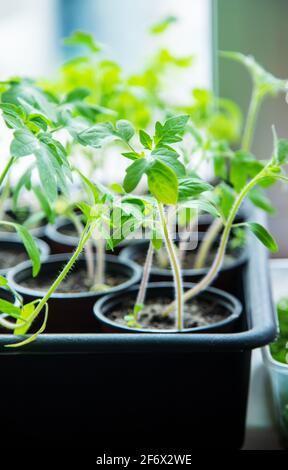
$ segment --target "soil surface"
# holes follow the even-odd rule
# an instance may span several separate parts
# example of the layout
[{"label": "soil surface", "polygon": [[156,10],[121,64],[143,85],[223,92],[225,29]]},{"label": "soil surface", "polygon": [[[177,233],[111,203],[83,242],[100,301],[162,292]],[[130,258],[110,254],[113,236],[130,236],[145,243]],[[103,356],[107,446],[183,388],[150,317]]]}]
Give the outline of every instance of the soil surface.
[{"label": "soil surface", "polygon": [[[80,269],[73,272],[73,271],[67,276],[55,292],[62,293],[78,293],[89,292],[91,285],[87,277],[87,273],[86,269]],[[37,276],[35,279],[31,278],[21,281],[21,286],[46,292],[51,286],[51,285],[55,280],[58,274],[56,271],[54,274],[45,274]],[[112,275],[108,273],[105,278],[105,283],[108,292],[110,287],[111,288],[115,287],[127,281],[128,279],[127,277],[120,275]]]},{"label": "soil surface", "polygon": [[[184,329],[192,328],[204,327],[224,320],[229,317],[231,313],[223,306],[213,301],[195,299],[190,304],[186,304],[184,308]],[[156,298],[147,302],[138,319],[138,323],[142,329],[147,329],[164,330],[175,329],[175,314],[171,314],[167,317],[163,317],[164,306],[169,304],[171,301],[170,299]],[[107,317],[111,320],[123,326],[128,326],[125,318],[133,309],[133,303],[120,310],[116,310],[108,314]]]},{"label": "soil surface", "polygon": [[68,236],[74,237],[78,237],[78,236],[77,232],[75,228],[72,224],[68,223],[67,224],[63,226],[58,228],[57,231],[61,234]]},{"label": "soil surface", "polygon": [[5,270],[13,267],[22,262],[27,260],[29,258],[28,257],[24,249],[20,246],[14,245],[16,246],[10,247],[9,248],[3,246],[0,252],[0,269],[4,269]]},{"label": "soil surface", "polygon": [[[183,259],[182,265],[182,269],[188,270],[190,269],[194,269],[195,262],[197,253],[197,249],[192,251],[187,251]],[[234,250],[226,253],[224,261],[224,267],[228,267],[232,265],[235,260],[239,257],[240,250]],[[140,251],[133,256],[133,260],[140,265],[144,266],[146,258],[146,254],[144,251]],[[169,262],[165,267],[161,266],[159,259],[156,254],[154,254],[153,263],[153,267],[159,269],[171,270]],[[209,252],[206,260],[205,267],[210,267],[215,259],[216,253],[216,248]]]}]

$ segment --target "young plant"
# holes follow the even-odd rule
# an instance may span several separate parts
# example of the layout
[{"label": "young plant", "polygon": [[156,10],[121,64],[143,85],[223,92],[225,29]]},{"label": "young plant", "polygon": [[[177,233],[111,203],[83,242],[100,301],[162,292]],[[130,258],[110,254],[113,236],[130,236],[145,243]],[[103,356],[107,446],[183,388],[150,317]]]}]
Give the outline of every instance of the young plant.
[{"label": "young plant", "polygon": [[[222,209],[222,215],[226,218],[237,196],[247,183],[251,177],[255,176],[264,167],[264,163],[255,159],[251,153],[251,147],[257,123],[257,119],[262,103],[267,96],[275,96],[287,90],[287,81],[278,79],[264,69],[251,57],[244,56],[243,54],[232,52],[221,52],[222,57],[237,61],[247,67],[253,82],[253,88],[248,113],[245,124],[240,149],[236,151],[232,151],[229,147],[228,142],[218,142],[218,152],[214,143],[208,154],[214,161],[215,176],[223,180],[219,187],[218,192],[219,202]],[[206,234],[195,261],[195,268],[202,268],[206,264],[207,255],[210,251],[218,236],[223,229],[223,225],[220,218],[211,225]],[[265,195],[260,187],[255,187],[249,194],[249,198],[252,204],[270,214],[274,213],[274,209],[269,200]],[[199,137],[200,145],[204,143]],[[203,154],[207,156],[207,151]]]},{"label": "young plant", "polygon": [[[179,155],[171,145],[180,142],[189,118],[189,116],[176,116],[169,119],[163,124],[157,123],[154,136],[145,135],[145,141],[141,132],[140,139],[146,151],[134,153],[135,161],[127,170],[124,182],[124,187],[127,192],[133,192],[143,176],[147,176],[149,190],[154,199],[158,213],[159,221],[169,258],[174,278],[176,300],[164,309],[163,315],[165,316],[175,312],[177,330],[181,331],[183,327],[183,303],[192,299],[211,284],[219,272],[222,266],[231,230],[235,227],[234,221],[240,207],[247,195],[257,186],[268,182],[273,183],[280,180],[288,183],[288,179],[281,167],[288,161],[288,142],[284,140],[278,140],[275,136],[275,148],[271,160],[258,167],[258,171],[244,186],[236,197],[223,222],[224,228],[218,250],[213,263],[208,272],[198,284],[184,294],[180,267],[175,247],[170,234],[166,216],[165,205],[174,206],[181,204],[193,208],[205,205],[209,207],[209,211],[221,217],[220,209],[209,203],[207,198],[200,197],[201,194],[212,189],[210,185],[196,178],[187,177],[185,166],[179,160]],[[272,251],[277,251],[277,245],[271,234],[260,224],[252,222],[245,222],[236,226],[246,227],[268,248]],[[145,296],[145,283],[148,278],[144,268],[143,281],[141,287],[140,304],[138,297],[134,312],[134,320],[137,324],[141,305]],[[145,267],[148,271],[151,264],[151,246],[148,253],[148,260]]]}]

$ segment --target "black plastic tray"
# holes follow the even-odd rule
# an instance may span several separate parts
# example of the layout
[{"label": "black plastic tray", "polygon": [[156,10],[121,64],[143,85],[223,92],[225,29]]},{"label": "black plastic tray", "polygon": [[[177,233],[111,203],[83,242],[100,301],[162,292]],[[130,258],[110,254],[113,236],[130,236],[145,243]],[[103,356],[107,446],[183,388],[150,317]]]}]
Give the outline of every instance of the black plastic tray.
[{"label": "black plastic tray", "polygon": [[[5,349],[4,345],[16,340],[14,336],[0,335],[0,370],[2,381],[1,402],[7,404],[1,415],[2,427],[11,438],[24,426],[27,439],[35,439],[44,433],[52,445],[75,442],[79,445],[105,446],[109,444],[155,450],[155,449],[240,448],[244,438],[250,371],[251,351],[274,340],[277,330],[271,295],[266,251],[252,234],[249,238],[249,262],[244,272],[239,294],[244,306],[244,315],[237,334],[139,334],[43,335],[34,343],[20,350]],[[258,212],[253,215],[253,220],[263,223],[263,216]]]}]

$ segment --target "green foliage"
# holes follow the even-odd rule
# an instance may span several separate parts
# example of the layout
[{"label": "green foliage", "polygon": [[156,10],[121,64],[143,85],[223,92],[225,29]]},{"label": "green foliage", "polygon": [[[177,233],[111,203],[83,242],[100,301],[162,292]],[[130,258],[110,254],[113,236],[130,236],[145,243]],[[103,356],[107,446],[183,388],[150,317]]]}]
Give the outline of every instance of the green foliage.
[{"label": "green foliage", "polygon": [[271,353],[274,359],[279,362],[284,364],[288,364],[288,298],[283,298],[278,302],[277,306],[277,310],[278,318],[280,329],[280,335],[278,339],[275,343],[271,344],[270,347]]},{"label": "green foliage", "polygon": [[249,228],[252,232],[262,243],[262,244],[272,252],[277,252],[278,250],[278,246],[272,235],[269,233],[267,229],[260,224],[253,222],[246,222],[242,224],[241,225],[241,226],[245,226]]},{"label": "green foliage", "polygon": [[102,49],[95,41],[92,35],[80,31],[76,31],[70,38],[66,38],[64,41],[65,45],[70,46],[79,46],[79,45],[87,47],[92,53],[97,53],[101,51]]},{"label": "green foliage", "polygon": [[219,54],[224,58],[230,59],[240,63],[245,66],[248,70],[253,80],[258,93],[262,96],[267,95],[276,95],[280,92],[285,92],[287,89],[287,81],[279,79],[275,77],[269,72],[265,70],[262,66],[258,64],[252,56],[246,56],[243,54],[236,52],[224,51]]},{"label": "green foliage", "polygon": [[167,16],[158,23],[152,26],[150,30],[152,34],[161,34],[166,31],[169,27],[177,22],[177,17],[173,16]]}]

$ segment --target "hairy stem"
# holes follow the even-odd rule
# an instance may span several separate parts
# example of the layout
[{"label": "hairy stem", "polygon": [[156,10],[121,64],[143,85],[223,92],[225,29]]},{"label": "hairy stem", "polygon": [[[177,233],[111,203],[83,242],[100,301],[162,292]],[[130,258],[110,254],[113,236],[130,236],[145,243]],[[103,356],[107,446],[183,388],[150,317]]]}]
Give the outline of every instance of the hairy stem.
[{"label": "hairy stem", "polygon": [[200,245],[199,250],[196,256],[194,267],[196,269],[200,269],[204,267],[206,263],[207,257],[213,245],[223,226],[223,222],[221,218],[216,218],[213,222],[205,234],[203,241]]},{"label": "hairy stem", "polygon": [[158,209],[162,228],[166,246],[173,273],[175,284],[176,300],[173,304],[173,308],[168,314],[174,311],[175,307],[177,308],[176,323],[176,327],[179,331],[183,330],[183,286],[182,282],[181,269],[178,260],[176,252],[175,247],[171,239],[169,231],[167,226],[164,208],[162,204],[158,202]]},{"label": "hairy stem", "polygon": [[[86,243],[84,250],[87,268],[87,272],[89,280],[92,284],[94,277],[94,261],[93,246],[90,240]],[[82,235],[84,230],[84,227],[77,216],[74,213],[70,215],[70,218],[75,227],[76,231],[80,239]]]},{"label": "hairy stem", "polygon": [[[229,237],[233,224],[235,218],[237,214],[238,210],[246,196],[253,187],[259,183],[259,181],[267,177],[267,166],[263,170],[246,185],[236,199],[228,218],[222,235],[221,240],[216,256],[212,265],[209,271],[203,279],[191,289],[185,293],[184,298],[185,302],[189,301],[210,285],[216,277],[222,266]],[[174,311],[176,302],[172,302],[164,311],[164,315],[168,315]]]},{"label": "hairy stem", "polygon": [[105,285],[105,240],[104,240],[99,236],[97,236],[97,238],[95,242],[96,246],[96,255],[97,253],[96,259],[95,274],[94,287],[101,286]]},{"label": "hairy stem", "polygon": [[179,244],[178,255],[178,259],[181,267],[183,264],[183,262],[185,258],[185,255],[188,249],[189,244],[190,234],[194,232],[196,228],[197,217],[190,221],[189,227],[189,231],[187,227],[183,237],[183,234],[181,235]]},{"label": "hairy stem", "polygon": [[145,264],[143,270],[143,274],[138,294],[136,301],[136,305],[143,305],[145,302],[147,287],[149,279],[151,269],[153,260],[154,250],[153,244],[150,240],[148,251],[146,257]]},{"label": "hairy stem", "polygon": [[252,94],[245,127],[242,140],[242,150],[249,152],[253,141],[253,140],[258,112],[262,102],[262,96],[258,91],[257,87],[254,87]]}]

